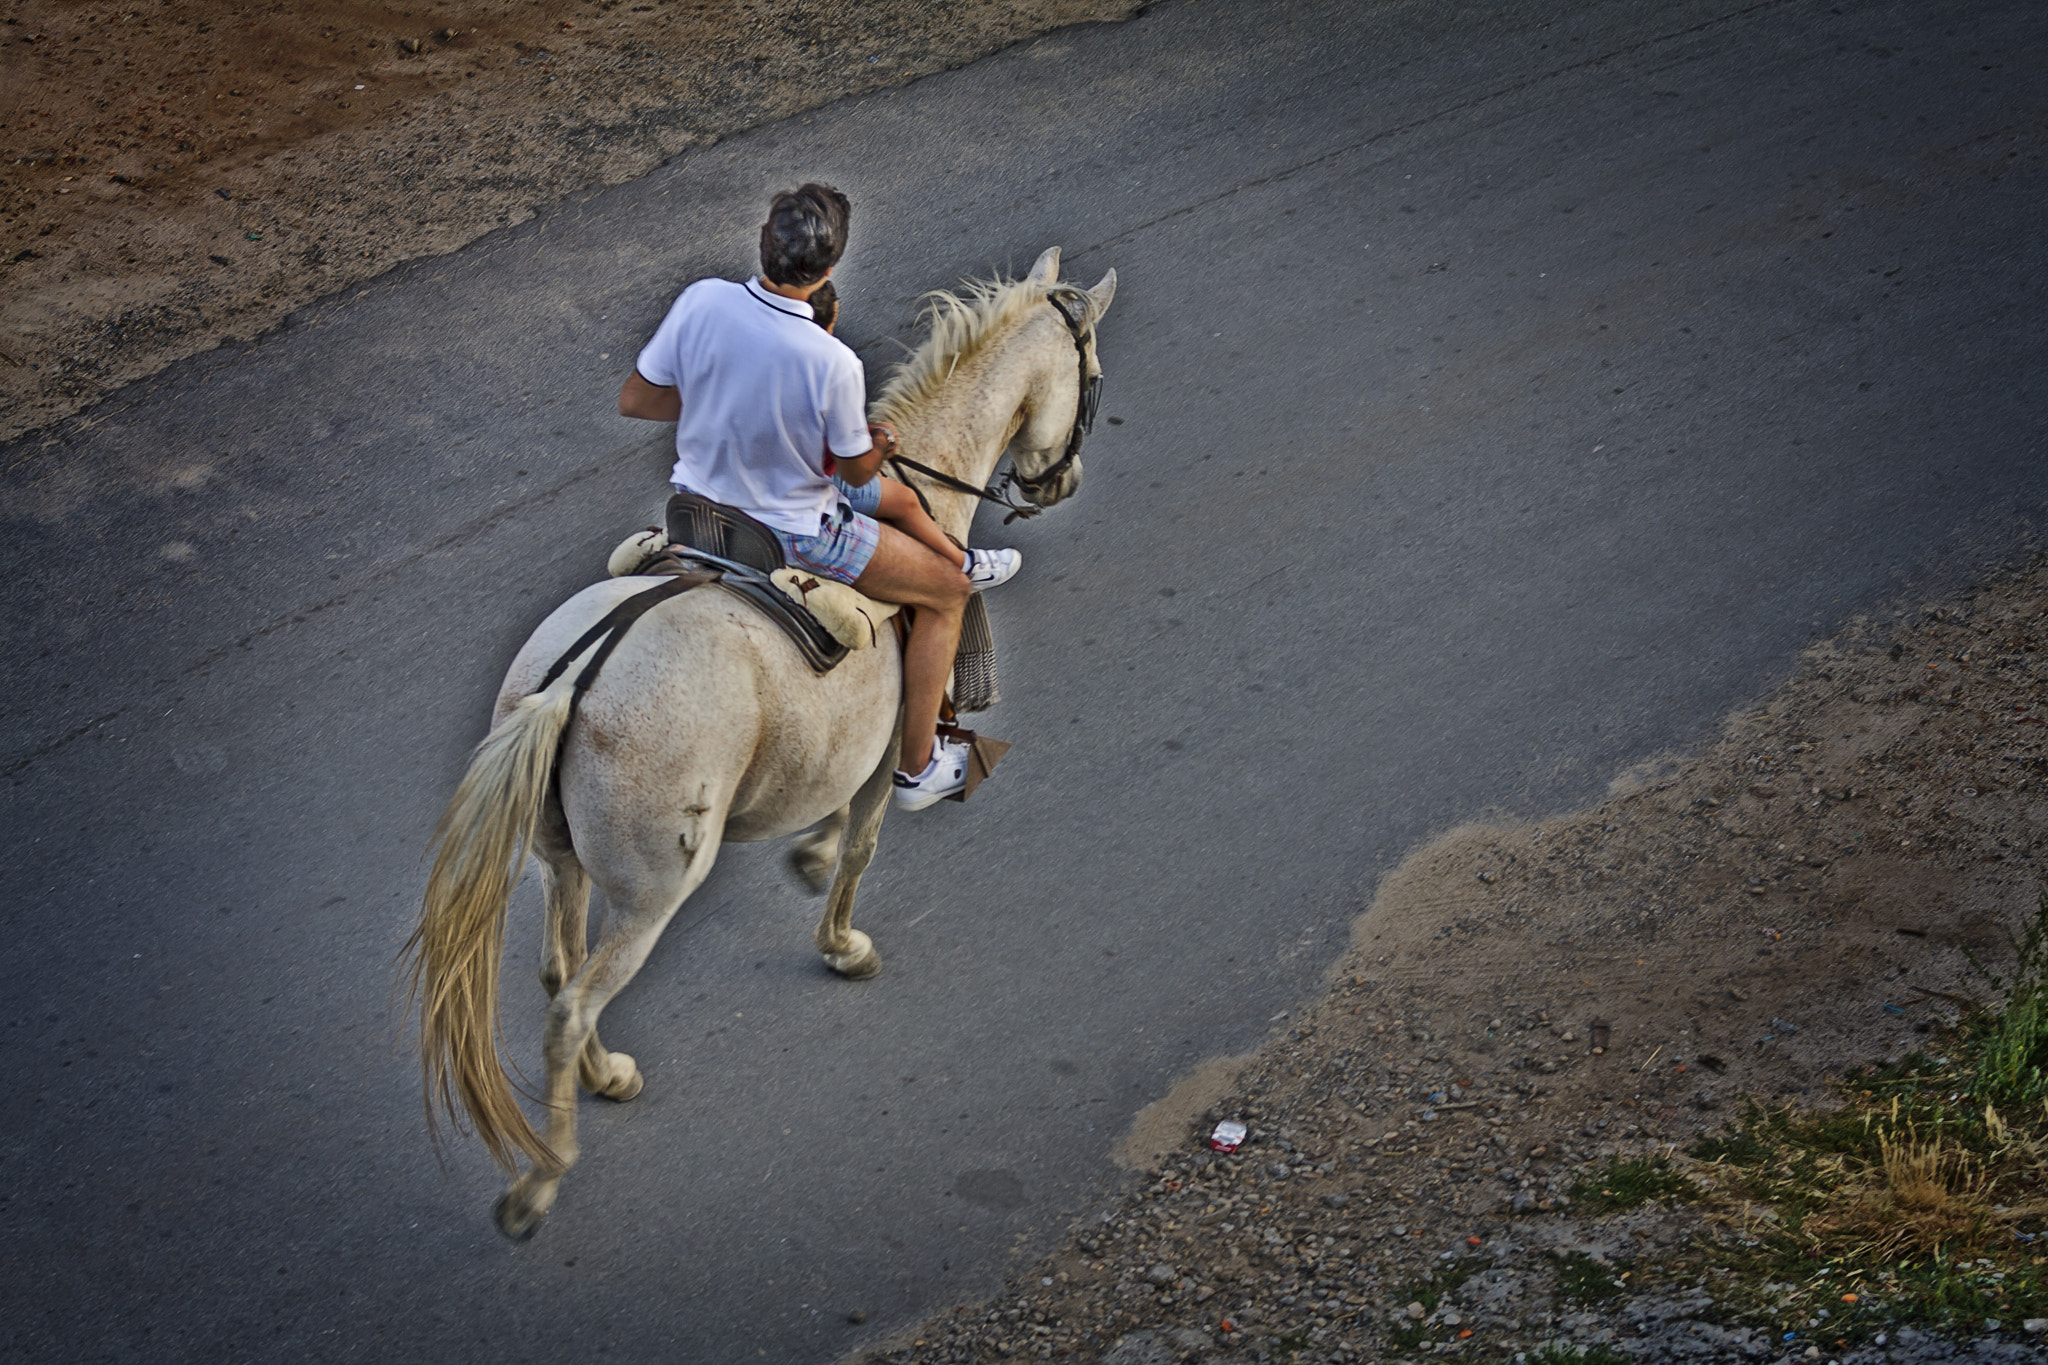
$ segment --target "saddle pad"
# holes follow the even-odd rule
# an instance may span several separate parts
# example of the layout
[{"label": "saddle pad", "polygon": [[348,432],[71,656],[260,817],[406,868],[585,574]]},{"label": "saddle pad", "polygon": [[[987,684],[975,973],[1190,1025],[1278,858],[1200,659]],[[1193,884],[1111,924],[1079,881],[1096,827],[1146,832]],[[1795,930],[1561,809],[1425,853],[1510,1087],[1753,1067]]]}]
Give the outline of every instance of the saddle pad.
[{"label": "saddle pad", "polygon": [[775,585],[810,612],[842,645],[855,650],[871,647],[878,639],[878,629],[900,610],[899,604],[877,601],[868,597],[852,587],[798,570],[783,568],[769,576]]},{"label": "saddle pad", "polygon": [[652,557],[660,553],[668,543],[665,533],[657,528],[650,527],[629,536],[614,549],[607,562],[607,572],[610,577],[634,576]]}]

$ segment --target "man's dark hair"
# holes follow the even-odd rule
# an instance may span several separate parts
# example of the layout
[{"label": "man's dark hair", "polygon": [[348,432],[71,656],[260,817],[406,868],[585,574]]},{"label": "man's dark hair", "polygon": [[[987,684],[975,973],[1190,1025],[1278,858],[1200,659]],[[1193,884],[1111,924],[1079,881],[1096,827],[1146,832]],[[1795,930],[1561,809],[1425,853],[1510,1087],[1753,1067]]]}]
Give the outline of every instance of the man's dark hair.
[{"label": "man's dark hair", "polygon": [[800,288],[817,282],[837,263],[845,248],[850,209],[846,196],[832,186],[809,182],[795,190],[777,193],[761,231],[760,252],[763,274],[771,283]]},{"label": "man's dark hair", "polygon": [[836,324],[839,308],[837,290],[830,280],[821,284],[808,300],[813,311],[813,320],[828,331],[832,330]]}]

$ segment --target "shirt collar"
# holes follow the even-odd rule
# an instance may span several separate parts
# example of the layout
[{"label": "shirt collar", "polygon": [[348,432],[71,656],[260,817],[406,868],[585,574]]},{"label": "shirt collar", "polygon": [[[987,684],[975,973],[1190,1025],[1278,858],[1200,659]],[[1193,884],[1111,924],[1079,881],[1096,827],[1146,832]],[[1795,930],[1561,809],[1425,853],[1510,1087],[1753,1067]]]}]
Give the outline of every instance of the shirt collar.
[{"label": "shirt collar", "polygon": [[745,284],[745,288],[758,300],[777,311],[806,320],[815,320],[815,315],[810,303],[786,298],[770,292],[762,286],[758,277],[751,277]]}]

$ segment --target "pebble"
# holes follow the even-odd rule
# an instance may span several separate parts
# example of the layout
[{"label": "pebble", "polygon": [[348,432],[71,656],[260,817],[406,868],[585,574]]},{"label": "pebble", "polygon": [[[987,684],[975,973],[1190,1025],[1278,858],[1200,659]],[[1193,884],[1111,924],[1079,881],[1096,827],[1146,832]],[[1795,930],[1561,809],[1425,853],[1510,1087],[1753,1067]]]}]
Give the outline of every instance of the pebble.
[{"label": "pebble", "polygon": [[1146,1273],[1146,1277],[1151,1283],[1162,1287],[1173,1283],[1178,1277],[1177,1273],[1174,1268],[1164,1263],[1156,1263]]},{"label": "pebble", "polygon": [[866,1323],[869,1317],[864,1310],[854,1309],[847,1314],[847,1320],[850,1324],[858,1326]]}]

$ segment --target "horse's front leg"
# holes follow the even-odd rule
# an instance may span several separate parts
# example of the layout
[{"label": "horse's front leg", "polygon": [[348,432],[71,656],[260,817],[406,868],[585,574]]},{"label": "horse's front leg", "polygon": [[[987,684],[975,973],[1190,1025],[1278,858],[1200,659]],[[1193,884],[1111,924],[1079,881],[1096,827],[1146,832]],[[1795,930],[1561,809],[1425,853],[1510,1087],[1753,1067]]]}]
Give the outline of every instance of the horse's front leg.
[{"label": "horse's front leg", "polygon": [[868,935],[851,927],[851,914],[860,878],[872,859],[893,788],[892,775],[898,760],[898,743],[892,740],[878,765],[847,807],[837,866],[825,910],[813,939],[817,948],[833,971],[850,979],[866,979],[880,972],[882,962]]},{"label": "horse's front leg", "polygon": [[829,889],[839,857],[842,838],[849,816],[849,807],[842,808],[793,837],[789,860],[792,869],[812,895],[823,894]]}]

